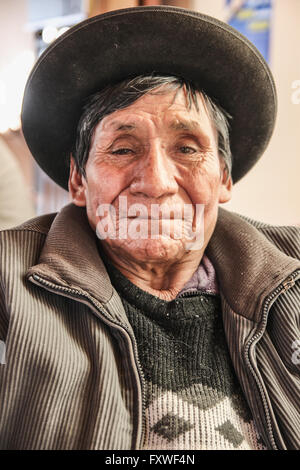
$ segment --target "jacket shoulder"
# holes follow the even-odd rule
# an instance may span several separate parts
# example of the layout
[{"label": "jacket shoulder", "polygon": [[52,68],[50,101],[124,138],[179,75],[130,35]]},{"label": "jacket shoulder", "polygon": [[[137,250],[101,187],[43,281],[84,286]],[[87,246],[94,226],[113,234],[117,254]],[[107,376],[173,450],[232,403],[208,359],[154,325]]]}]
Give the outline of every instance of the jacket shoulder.
[{"label": "jacket shoulder", "polygon": [[240,214],[236,214],[236,215],[250,224],[254,227],[279,249],[283,252],[292,257],[299,259],[300,257],[300,226],[292,225],[274,225],[255,220]]},{"label": "jacket shoulder", "polygon": [[0,237],[4,237],[15,232],[25,231],[31,232],[35,232],[47,235],[49,231],[55,217],[56,217],[57,213],[50,213],[52,214],[47,214],[32,218],[17,226],[8,229],[0,230]]},{"label": "jacket shoulder", "polygon": [[6,272],[8,276],[18,268],[19,272],[26,270],[31,265],[35,263],[39,257],[39,255],[44,244],[56,214],[46,214],[29,220],[16,227],[3,230],[0,231],[0,251],[1,255],[0,260],[0,277]]}]

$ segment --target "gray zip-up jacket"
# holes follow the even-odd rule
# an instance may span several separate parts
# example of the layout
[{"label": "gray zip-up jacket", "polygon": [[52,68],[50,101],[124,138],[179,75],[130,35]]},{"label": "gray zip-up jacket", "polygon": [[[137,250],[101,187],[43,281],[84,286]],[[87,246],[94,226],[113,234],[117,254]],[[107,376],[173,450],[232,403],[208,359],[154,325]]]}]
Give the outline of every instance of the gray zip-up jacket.
[{"label": "gray zip-up jacket", "polygon": [[[112,286],[99,254],[96,236],[89,226],[84,209],[69,204],[59,213],[33,219],[19,227],[1,232],[0,239],[0,337],[2,348],[5,342],[5,358],[0,365],[0,449],[139,449],[143,447],[144,429],[144,382],[133,332],[125,314],[120,297]],[[300,263],[298,257],[300,242],[299,228],[293,227],[276,227],[251,221],[220,208],[216,228],[207,248],[207,253],[215,268],[219,282],[224,328],[234,368],[253,415],[258,430],[268,449],[300,449],[300,334]]]}]

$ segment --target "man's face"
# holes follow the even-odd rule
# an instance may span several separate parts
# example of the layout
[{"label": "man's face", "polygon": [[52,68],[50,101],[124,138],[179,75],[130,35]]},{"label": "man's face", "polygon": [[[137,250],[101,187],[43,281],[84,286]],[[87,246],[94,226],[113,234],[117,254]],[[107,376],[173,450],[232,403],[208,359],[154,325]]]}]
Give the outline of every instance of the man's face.
[{"label": "man's face", "polygon": [[[95,129],[86,166],[86,177],[79,175],[72,161],[69,187],[74,203],[80,206],[86,206],[88,219],[91,226],[99,235],[103,228],[100,221],[108,220],[104,205],[111,205],[113,209],[115,232],[101,236],[103,246],[121,256],[138,261],[180,260],[187,251],[187,227],[191,221],[195,230],[197,205],[202,205],[204,211],[200,229],[203,229],[204,239],[200,249],[204,250],[214,229],[217,217],[218,203],[228,201],[231,193],[231,181],[227,179],[223,164],[218,155],[217,136],[200,94],[198,99],[199,111],[194,107],[188,109],[184,92],[166,89],[164,93],[156,94],[146,94],[128,107],[114,112],[103,119]],[[187,213],[192,217],[187,224],[183,224],[184,207],[188,207]],[[143,236],[138,237],[137,230],[143,232]],[[161,212],[156,212],[158,207],[163,208]],[[140,224],[136,224],[138,215]]]}]

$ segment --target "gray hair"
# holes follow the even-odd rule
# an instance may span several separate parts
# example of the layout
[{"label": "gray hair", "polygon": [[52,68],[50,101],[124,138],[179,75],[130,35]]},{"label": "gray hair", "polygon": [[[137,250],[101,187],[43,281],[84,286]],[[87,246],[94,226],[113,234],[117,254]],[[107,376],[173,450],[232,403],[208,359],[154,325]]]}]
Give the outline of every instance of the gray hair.
[{"label": "gray hair", "polygon": [[[143,77],[142,75],[125,80],[115,85],[109,86],[89,97],[85,105],[80,119],[77,128],[76,142],[72,151],[76,166],[80,173],[85,176],[85,167],[89,154],[92,137],[96,126],[106,116],[116,111],[127,107],[147,93],[163,86],[177,90],[184,89],[186,94],[188,110],[194,105],[198,111],[199,109],[197,94],[198,91],[202,95],[208,113],[216,130],[218,138],[218,145],[219,155],[224,161],[228,176],[231,176],[232,159],[229,136],[229,120],[231,117],[222,107],[215,102],[203,91],[198,89],[189,81],[173,76],[148,75]],[[155,93],[161,94],[165,93],[165,89],[155,91]]]}]

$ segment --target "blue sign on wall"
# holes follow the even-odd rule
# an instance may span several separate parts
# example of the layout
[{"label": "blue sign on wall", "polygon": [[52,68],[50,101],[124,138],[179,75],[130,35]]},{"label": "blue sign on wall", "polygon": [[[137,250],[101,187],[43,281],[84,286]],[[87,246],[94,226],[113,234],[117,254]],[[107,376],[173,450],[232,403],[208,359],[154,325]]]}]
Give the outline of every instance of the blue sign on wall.
[{"label": "blue sign on wall", "polygon": [[[245,0],[237,11],[235,11],[229,21],[229,24],[240,32],[250,40],[258,49],[267,61],[269,60],[270,25],[272,9],[272,0]],[[226,0],[226,3],[229,7],[234,4],[233,0]]]}]

